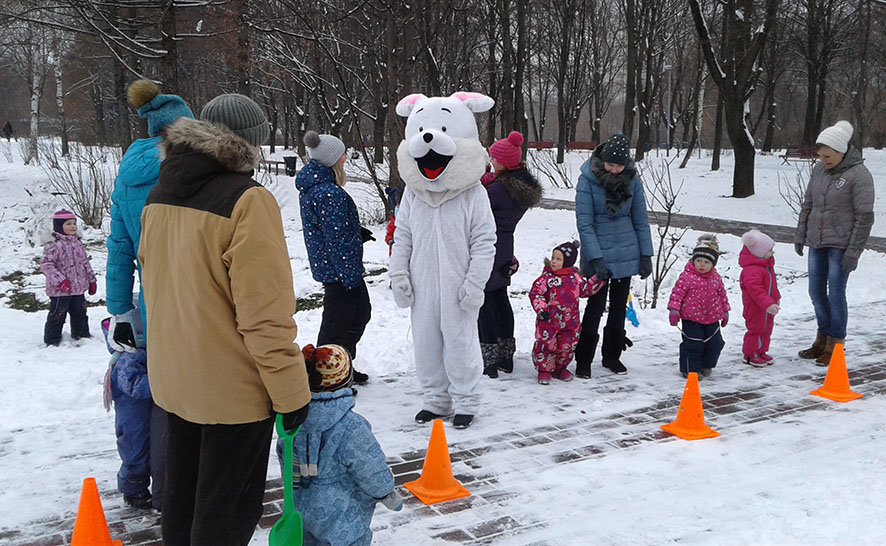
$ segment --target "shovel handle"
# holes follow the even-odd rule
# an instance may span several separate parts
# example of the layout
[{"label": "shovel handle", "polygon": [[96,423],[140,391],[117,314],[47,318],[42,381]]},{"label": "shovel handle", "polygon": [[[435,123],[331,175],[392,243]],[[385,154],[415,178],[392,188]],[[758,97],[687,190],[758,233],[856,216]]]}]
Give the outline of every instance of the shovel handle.
[{"label": "shovel handle", "polygon": [[292,468],[293,462],[293,441],[300,428],[298,427],[292,431],[285,431],[283,424],[283,416],[277,413],[276,420],[276,429],[278,436],[284,439],[284,457],[283,470],[284,492],[284,514],[291,514],[295,512],[293,497],[293,472]]}]

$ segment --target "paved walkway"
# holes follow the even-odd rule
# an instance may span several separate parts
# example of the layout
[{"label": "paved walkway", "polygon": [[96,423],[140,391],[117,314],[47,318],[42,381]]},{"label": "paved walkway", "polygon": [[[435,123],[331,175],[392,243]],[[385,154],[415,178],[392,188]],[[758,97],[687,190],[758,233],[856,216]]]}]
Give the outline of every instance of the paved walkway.
[{"label": "paved walkway", "polygon": [[[751,229],[757,229],[766,233],[779,243],[793,243],[795,227],[731,220],[719,219],[681,214],[674,214],[671,219],[673,227],[680,228],[688,228],[697,231],[719,233],[726,233],[739,236]],[[575,210],[575,201],[543,198],[539,206],[548,209],[556,209]],[[886,253],[886,237],[870,236],[866,248],[870,250]],[[656,223],[662,221],[666,215],[655,211],[649,211],[650,222]]]},{"label": "paved walkway", "polygon": [[[681,441],[662,431],[658,425],[671,421],[677,414],[681,392],[663,394],[658,402],[632,411],[572,420],[533,429],[506,432],[476,441],[450,444],[450,453],[454,474],[472,493],[469,497],[426,507],[400,486],[406,509],[377,518],[373,529],[379,534],[422,519],[432,538],[442,543],[482,544],[544,526],[544,519],[523,519],[504,514],[499,504],[519,496],[519,492],[501,488],[499,478],[504,474],[524,471],[538,465],[567,465],[587,459],[613,456],[621,450],[636,448],[646,443]],[[717,379],[702,381],[702,397],[707,422],[713,429],[732,434],[753,434],[748,425],[764,421],[776,421],[814,411],[842,411],[844,405],[809,395],[797,396],[822,385],[826,370],[807,363],[788,362],[776,367],[786,371],[786,376],[776,381],[757,373],[757,381],[750,375],[745,387],[737,391],[717,391]],[[120,507],[122,503],[116,491],[101,491],[112,538],[121,539],[126,546],[160,546],[159,515]],[[28,529],[0,534],[0,543],[12,546],[62,546],[70,543],[74,514],[64,519],[48,518],[35,522]],[[850,382],[854,390],[869,396],[886,395],[886,363],[852,367]],[[423,462],[424,450],[390,456],[389,463],[398,486],[419,476]],[[280,479],[268,481],[260,528],[269,529],[281,515],[283,493]],[[594,379],[599,386],[615,390],[623,386],[621,376],[607,374]],[[755,370],[737,366],[718,372],[726,379]],[[565,400],[558,409],[575,413],[577,401]],[[869,350],[880,353],[886,349],[886,343],[873,343]],[[505,472],[500,471],[502,459],[510,461]],[[466,510],[472,510],[472,518],[458,517]]]}]

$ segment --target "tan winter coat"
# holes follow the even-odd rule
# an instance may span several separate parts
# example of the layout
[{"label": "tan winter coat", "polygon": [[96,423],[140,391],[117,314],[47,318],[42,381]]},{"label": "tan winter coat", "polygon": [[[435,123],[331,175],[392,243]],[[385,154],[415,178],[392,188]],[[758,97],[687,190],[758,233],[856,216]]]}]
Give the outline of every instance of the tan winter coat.
[{"label": "tan winter coat", "polygon": [[273,195],[250,178],[257,161],[256,151],[243,140],[226,129],[200,121],[183,118],[169,126],[161,148],[164,157],[157,185],[150,191],[143,213],[139,254],[147,315],[149,381],[156,404],[188,421],[203,424],[235,424],[261,421],[277,413],[293,412],[311,401],[302,352],[294,342],[297,331],[293,316],[295,309],[292,276],[279,207]]},{"label": "tan winter coat", "polygon": [[851,145],[841,162],[835,169],[827,170],[820,161],[814,167],[806,191],[800,214],[794,242],[815,248],[828,247],[846,249],[846,255],[857,259],[865,248],[874,220],[874,187],[871,173],[863,164],[861,153]]}]

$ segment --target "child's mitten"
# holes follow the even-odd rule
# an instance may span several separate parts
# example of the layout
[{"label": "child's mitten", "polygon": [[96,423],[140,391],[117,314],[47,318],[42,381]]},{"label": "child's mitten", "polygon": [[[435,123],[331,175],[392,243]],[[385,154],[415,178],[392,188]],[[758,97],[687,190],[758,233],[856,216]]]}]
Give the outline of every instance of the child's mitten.
[{"label": "child's mitten", "polygon": [[721,321],[721,327],[725,327],[728,323],[729,319],[729,315],[728,311],[727,311]]},{"label": "child's mitten", "polygon": [[95,294],[97,290],[97,286],[96,282],[91,282],[89,285],[88,290],[88,294],[91,295],[95,295]]},{"label": "child's mitten", "polygon": [[767,307],[766,312],[774,316],[777,315],[780,309],[778,305],[776,304],[771,304],[771,305]]},{"label": "child's mitten", "polygon": [[58,286],[59,290],[66,293],[71,291],[71,284],[69,280],[68,279],[64,279]]},{"label": "child's mitten", "polygon": [[392,490],[389,494],[382,498],[377,500],[380,502],[388,509],[394,511],[400,511],[403,506],[403,501],[401,496],[396,490]]},{"label": "child's mitten", "polygon": [[546,310],[542,310],[542,311],[538,313],[538,317],[541,321],[546,322],[550,321],[550,315],[548,311]]},{"label": "child's mitten", "polygon": [[679,311],[675,309],[671,309],[669,315],[669,321],[671,326],[677,326],[677,323],[678,325],[680,319],[680,315]]}]

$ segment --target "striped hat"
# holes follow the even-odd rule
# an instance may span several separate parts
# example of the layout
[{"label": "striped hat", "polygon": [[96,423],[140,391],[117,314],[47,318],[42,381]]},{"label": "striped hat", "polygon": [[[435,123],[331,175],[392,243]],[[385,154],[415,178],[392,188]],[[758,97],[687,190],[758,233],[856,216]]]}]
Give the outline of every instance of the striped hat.
[{"label": "striped hat", "polygon": [[324,345],[316,348],[309,344],[302,348],[309,374],[312,392],[329,392],[348,387],[353,383],[353,370],[350,356],[347,350],[338,345]]}]

